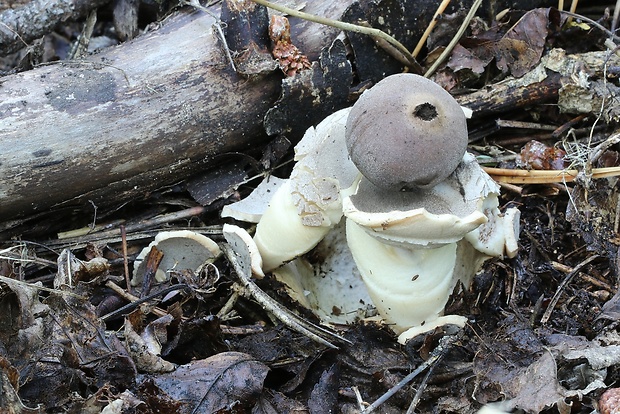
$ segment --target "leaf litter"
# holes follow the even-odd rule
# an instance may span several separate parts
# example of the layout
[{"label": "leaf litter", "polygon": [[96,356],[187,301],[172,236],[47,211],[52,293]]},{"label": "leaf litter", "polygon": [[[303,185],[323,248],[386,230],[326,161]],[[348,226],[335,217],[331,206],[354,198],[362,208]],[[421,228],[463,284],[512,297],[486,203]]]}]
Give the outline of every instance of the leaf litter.
[{"label": "leaf litter", "polygon": [[[80,248],[49,250],[84,242],[47,240],[47,248],[7,241],[0,258],[0,388],[2,395],[0,410],[8,412],[218,412],[359,412],[424,362],[445,332],[439,331],[398,346],[392,333],[370,319],[347,326],[331,326],[348,340],[333,350],[283,326],[242,287],[229,261],[219,254],[199,271],[180,262],[141,299],[139,287],[124,286],[120,242],[98,238],[96,232],[94,255]],[[528,412],[592,412],[602,391],[617,383],[620,340],[617,335],[618,305],[618,231],[617,178],[590,180],[588,152],[615,131],[617,77],[584,64],[566,71],[580,82],[559,92],[561,106],[532,105],[504,116],[561,126],[572,122],[568,132],[536,134],[526,128],[510,130],[489,126],[486,119],[473,117],[472,125],[481,138],[474,147],[480,159],[506,169],[514,168],[520,148],[536,139],[570,152],[569,140],[582,145],[581,174],[575,184],[506,186],[502,204],[521,206],[523,233],[517,258],[492,261],[477,276],[472,290],[455,290],[449,308],[469,317],[469,323],[429,378],[418,408],[422,412],[476,412],[484,403],[502,402],[502,409]],[[547,56],[556,53],[556,62],[565,62],[568,55],[551,51],[551,47],[565,49],[574,58],[591,62],[583,53],[592,51],[592,38],[601,49],[605,39],[602,33],[566,25],[565,15],[552,8],[540,8],[522,12],[512,11],[501,22],[472,27],[436,78],[455,87],[492,87],[511,77],[527,76]],[[268,275],[256,285],[307,320],[318,322],[312,313],[290,300],[285,287]],[[189,226],[224,245],[220,219],[205,215],[191,221]],[[381,412],[404,412],[414,397],[415,389],[404,387],[380,407]],[[161,230],[154,227],[136,232],[128,247],[132,259]],[[234,183],[219,193],[226,198],[246,189]],[[112,318],[100,318],[132,302],[136,304]],[[340,42],[331,51],[341,62],[345,52]],[[290,93],[304,94],[300,86],[288,80]],[[560,162],[560,152],[544,150],[554,163]],[[177,220],[169,225],[180,230],[189,223]],[[277,131],[294,131],[288,128],[279,117]],[[547,308],[552,310],[550,320],[540,322]],[[173,196],[163,200],[171,206],[180,204]],[[613,167],[619,164],[610,154],[606,161]],[[365,60],[361,48],[354,58]],[[116,213],[131,217],[128,209]],[[575,114],[586,115],[573,123]],[[549,308],[556,293],[559,301]],[[613,143],[608,150],[620,151]],[[390,1],[382,5],[392,11]]]}]

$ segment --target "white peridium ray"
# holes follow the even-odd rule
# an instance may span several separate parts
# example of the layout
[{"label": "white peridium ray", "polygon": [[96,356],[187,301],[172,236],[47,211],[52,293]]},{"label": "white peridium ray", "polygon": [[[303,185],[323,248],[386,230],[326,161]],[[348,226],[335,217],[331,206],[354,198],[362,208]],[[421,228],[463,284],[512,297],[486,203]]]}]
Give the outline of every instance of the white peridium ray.
[{"label": "white peridium ray", "polygon": [[457,281],[453,276],[457,258],[457,243],[452,243],[436,248],[427,248],[409,249],[383,243],[370,235],[360,226],[351,220],[347,220],[346,228],[348,245],[372,300],[380,314],[395,332],[400,334],[413,326],[420,326],[434,321],[442,314],[447,301]]},{"label": "white peridium ray", "polygon": [[338,224],[342,217],[342,197],[348,195],[347,189],[351,188],[359,172],[348,157],[344,135],[345,125],[350,108],[339,111],[329,116],[315,128],[310,128],[295,148],[295,158],[297,162],[289,180],[277,190],[258,224],[254,239],[263,258],[263,270],[270,271],[307,252],[317,245],[332,227]]}]

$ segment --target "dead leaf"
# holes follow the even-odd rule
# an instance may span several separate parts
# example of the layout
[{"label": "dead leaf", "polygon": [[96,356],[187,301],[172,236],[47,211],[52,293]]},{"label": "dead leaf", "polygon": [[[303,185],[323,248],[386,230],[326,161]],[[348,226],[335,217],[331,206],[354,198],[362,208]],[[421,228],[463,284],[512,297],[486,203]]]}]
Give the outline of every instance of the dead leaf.
[{"label": "dead leaf", "polygon": [[598,338],[594,341],[590,341],[583,337],[573,336],[561,334],[556,334],[548,337],[548,341],[554,351],[558,352],[561,357],[569,361],[575,361],[585,358],[592,369],[598,370],[620,365],[620,343],[615,340],[613,344],[603,345],[600,342],[604,342],[608,339],[605,337]]},{"label": "dead leaf", "polygon": [[596,320],[601,319],[606,319],[614,321],[620,319],[620,290],[614,296],[603,305],[601,314],[597,316]]},{"label": "dead leaf", "polygon": [[455,71],[466,69],[478,74],[482,73],[491,60],[495,57],[496,65],[502,72],[509,73],[515,77],[520,77],[527,73],[538,64],[541,58],[550,28],[559,26],[560,18],[558,11],[550,8],[538,8],[525,13],[505,34],[501,35],[498,25],[493,27],[479,36],[463,39],[460,46],[455,48],[447,66]]},{"label": "dead leaf", "polygon": [[503,72],[509,72],[516,77],[521,77],[531,69],[537,65],[541,58],[547,36],[549,32],[549,24],[551,19],[550,12],[553,9],[535,9],[526,13],[499,41],[496,45],[495,51],[496,65]]},{"label": "dead leaf", "polygon": [[[498,332],[491,338],[486,339],[476,355],[473,368],[477,383],[475,395],[475,399],[483,404],[500,400],[507,399],[511,401],[511,408],[520,408],[529,413],[538,413],[546,406],[550,407],[563,400],[564,395],[559,391],[560,387],[556,377],[555,361],[529,326],[515,317],[510,316],[504,320]],[[538,393],[533,395],[534,389]]]},{"label": "dead leaf", "polygon": [[499,335],[487,339],[476,355],[474,362],[474,373],[477,379],[475,399],[483,404],[503,400],[502,407],[507,410],[519,409],[529,413],[536,413],[552,408],[563,414],[571,413],[571,401],[582,400],[583,396],[605,387],[606,368],[617,364],[620,357],[620,335],[613,334],[590,341],[582,337],[560,334],[550,334],[543,337],[544,343],[539,339],[540,332],[534,332],[525,322],[519,322],[515,317],[509,317],[504,322]]},{"label": "dead leaf", "polygon": [[506,395],[513,398],[506,401],[507,409],[521,409],[528,413],[538,413],[546,408],[550,408],[556,405],[560,414],[568,414],[571,412],[570,407],[564,400],[565,396],[565,389],[561,387],[557,379],[557,372],[555,360],[549,352],[544,352],[535,362],[526,368],[520,370],[514,381],[504,384]]},{"label": "dead leaf", "polygon": [[0,357],[0,412],[7,413],[16,413],[25,414],[38,413],[42,412],[41,410],[28,408],[24,406],[18,395],[19,385],[19,373],[17,369],[11,365],[7,359]]},{"label": "dead leaf", "polygon": [[175,364],[161,358],[162,347],[167,341],[167,337],[166,326],[172,323],[174,318],[169,314],[161,317],[145,326],[144,323],[145,316],[141,308],[135,309],[135,311],[128,315],[125,321],[125,339],[128,350],[138,369],[143,372],[155,373],[169,372],[175,370]]},{"label": "dead leaf", "polygon": [[178,413],[212,413],[232,407],[252,407],[258,398],[263,389],[263,382],[269,370],[267,366],[257,361],[250,355],[237,352],[224,352],[202,360],[197,360],[185,365],[180,366],[173,372],[159,375],[154,378],[154,383],[175,400],[182,401],[186,404]]},{"label": "dead leaf", "polygon": [[164,393],[156,386],[151,378],[150,378],[140,384],[138,388],[137,394],[143,402],[144,401],[152,413],[180,413],[184,404],[180,401],[174,400]]},{"label": "dead leaf", "polygon": [[606,255],[612,268],[616,267],[616,262],[618,255],[618,246],[619,242],[617,224],[618,201],[620,200],[620,183],[616,177],[604,179],[592,180],[588,183],[576,185],[571,192],[570,202],[567,207],[566,217],[574,229],[583,239],[588,250]]},{"label": "dead leaf", "polygon": [[38,298],[38,290],[35,285],[30,285],[18,282],[6,277],[0,285],[0,343],[9,343],[14,339],[14,335],[18,333],[21,329],[26,329],[35,324],[37,318],[49,311],[48,307],[40,302]]},{"label": "dead leaf", "polygon": [[96,278],[107,274],[109,270],[109,263],[104,257],[95,257],[88,261],[79,260],[69,249],[64,249],[57,259],[58,269],[57,275],[54,279],[54,288],[59,289],[63,286],[75,287],[79,281],[91,281]]},{"label": "dead leaf", "polygon": [[137,407],[145,404],[138,398],[129,390],[125,390],[124,392],[119,395],[105,407],[103,412],[106,414],[121,414],[129,412],[137,412]]},{"label": "dead leaf", "polygon": [[447,66],[456,72],[463,69],[468,69],[477,74],[482,74],[488,64],[489,64],[493,57],[490,53],[485,57],[473,50],[468,49],[459,44],[457,44],[454,49],[448,62]]},{"label": "dead leaf", "polygon": [[599,114],[607,122],[617,122],[620,118],[620,104],[618,97],[620,94],[620,88],[606,79],[593,79],[584,68],[580,68],[579,72],[573,74],[574,82],[563,86],[559,91],[558,106],[562,112],[572,114]]},{"label": "dead leaf", "polygon": [[337,412],[338,387],[340,376],[340,370],[338,364],[334,364],[328,369],[323,372],[318,382],[313,389],[308,404],[311,414],[325,414]]},{"label": "dead leaf", "polygon": [[251,414],[276,414],[285,413],[308,414],[311,412],[303,404],[279,392],[271,390],[266,390],[262,393],[261,397],[254,408]]},{"label": "dead leaf", "polygon": [[0,333],[0,347],[14,366],[19,367],[20,396],[26,405],[33,406],[40,402],[45,404],[48,410],[63,406],[94,387],[100,387],[107,383],[120,388],[126,388],[132,384],[136,374],[134,366],[116,336],[106,333],[101,321],[96,317],[93,307],[88,301],[68,295],[64,297],[56,294],[51,294],[42,305],[38,300],[37,288],[15,282],[6,281],[4,287],[10,291],[2,297],[2,307],[12,312],[4,315],[8,319],[13,319],[12,324],[4,319],[1,323],[10,328]]}]

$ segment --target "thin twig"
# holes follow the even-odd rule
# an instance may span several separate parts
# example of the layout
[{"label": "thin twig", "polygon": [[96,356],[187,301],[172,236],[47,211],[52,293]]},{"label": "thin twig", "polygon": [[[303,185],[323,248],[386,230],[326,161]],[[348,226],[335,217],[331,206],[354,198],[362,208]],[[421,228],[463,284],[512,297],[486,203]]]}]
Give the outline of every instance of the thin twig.
[{"label": "thin twig", "polygon": [[591,25],[596,27],[612,38],[613,40],[618,39],[618,36],[616,36],[608,29],[599,23],[594,20],[582,15],[567,11],[560,11],[561,13],[571,17],[573,17],[586,22]]},{"label": "thin twig", "polygon": [[29,45],[22,37],[19,33],[5,23],[1,21],[0,20],[0,25],[6,28],[7,29],[19,39],[24,45],[24,47],[28,47]]},{"label": "thin twig", "polygon": [[6,283],[8,285],[14,284],[33,289],[41,291],[47,291],[45,292],[55,293],[62,296],[71,296],[80,299],[86,299],[85,297],[78,295],[68,291],[61,290],[49,288],[26,282],[10,278],[4,276],[0,276],[0,282]]},{"label": "thin twig", "polygon": [[83,29],[77,40],[71,49],[67,57],[67,60],[81,59],[87,54],[89,45],[97,19],[97,12],[95,8],[93,11],[91,11],[87,18]]},{"label": "thin twig", "polygon": [[132,86],[124,69],[118,67],[104,62],[98,61],[96,62],[84,60],[56,60],[58,61],[43,62],[36,64],[35,67],[47,66],[58,65],[78,65],[91,66],[95,69],[106,68],[111,68],[117,70],[121,72],[128,86]]},{"label": "thin twig", "polygon": [[426,78],[430,77],[449,55],[460,40],[470,23],[481,4],[483,0],[475,0],[470,9],[459,29],[456,34],[450,42],[446,47],[439,57],[428,70],[424,75]]},{"label": "thin twig", "polygon": [[[28,263],[33,263],[41,265],[48,267],[57,267],[57,262],[38,257],[34,255],[28,258],[26,250],[26,257],[24,257],[24,253],[22,250],[19,255],[12,256],[13,250],[26,248],[23,244],[21,244],[25,242],[20,241],[18,245],[8,247],[8,248],[0,250],[0,260],[3,259],[12,262],[12,261],[17,262],[21,264]],[[54,252],[52,253],[59,254]]]},{"label": "thin twig", "polygon": [[[157,297],[162,296],[174,291],[179,291],[183,290],[187,291],[192,289],[186,284],[178,284],[170,286],[157,292],[143,298],[139,298],[127,292],[111,281],[106,282],[106,286],[110,288],[125,299],[130,301],[130,303],[117,309],[114,311],[102,316],[100,319],[104,321],[112,320],[118,317],[126,315],[130,313],[138,307],[139,305]],[[163,316],[169,313],[159,308],[155,308],[150,311],[158,316]]]},{"label": "thin twig", "polygon": [[270,2],[266,0],[250,0],[256,3],[288,15],[324,25],[334,27],[342,30],[369,35],[386,41],[398,49],[399,52],[409,61],[411,65],[417,65],[416,60],[405,46],[391,36],[379,29],[344,22],[303,12],[281,5]]},{"label": "thin twig", "polygon": [[233,291],[231,295],[227,301],[222,308],[218,311],[216,315],[219,319],[223,319],[227,314],[231,312],[239,297],[240,296],[239,289],[243,289],[236,284],[232,287]]},{"label": "thin twig", "polygon": [[431,353],[430,357],[417,368],[373,403],[361,412],[361,414],[368,414],[372,412],[412,381],[414,378],[427,368],[432,366],[441,360],[450,349],[459,336],[458,333],[454,335],[447,335],[441,338],[438,345]]},{"label": "thin twig", "polygon": [[514,120],[496,119],[496,125],[501,128],[510,128],[529,129],[540,130],[553,131],[557,129],[557,127],[553,125],[541,124],[542,123],[519,121]]},{"label": "thin twig", "polygon": [[129,274],[128,260],[127,239],[126,229],[124,225],[121,225],[120,228],[121,233],[122,249],[125,280],[128,292],[131,293],[131,286]]},{"label": "thin twig", "polygon": [[541,324],[543,325],[547,323],[551,316],[564,289],[577,273],[584,267],[599,257],[599,256],[595,254],[583,261],[573,268],[571,272],[567,274],[563,281],[560,284],[557,289],[546,310],[541,319]]},{"label": "thin twig", "polygon": [[364,409],[365,405],[365,404],[362,397],[358,387],[356,386],[352,386],[352,389],[356,397],[356,402],[357,400],[358,406],[360,411]]},{"label": "thin twig", "polygon": [[251,279],[251,271],[247,273],[239,261],[235,252],[229,245],[225,244],[221,246],[223,251],[232,265],[243,287],[247,289],[253,298],[266,310],[271,313],[279,320],[287,326],[292,329],[307,336],[311,339],[328,347],[334,349],[339,348],[327,340],[323,337],[329,337],[339,341],[351,344],[351,342],[329,330],[308,322],[284,308],[276,301],[259,288]]},{"label": "thin twig", "polygon": [[620,0],[617,0],[614,9],[613,17],[611,25],[611,31],[613,34],[618,26],[618,21],[620,17]]},{"label": "thin twig", "polygon": [[234,72],[237,72],[237,70],[225,37],[222,27],[222,21],[213,13],[205,7],[200,4],[198,0],[190,0],[185,2],[182,4],[188,5],[204,12],[210,15],[215,21],[214,25],[219,37],[228,60]]},{"label": "thin twig", "polygon": [[423,393],[425,389],[429,379],[432,374],[440,359],[438,359],[435,363],[430,366],[425,376],[422,380],[411,402],[406,414],[414,414],[416,408]]},{"label": "thin twig", "polygon": [[[200,215],[206,210],[205,207],[200,206],[196,206],[182,210],[157,216],[134,223],[126,225],[126,232],[129,234],[134,232],[151,228],[162,225],[168,224],[175,221],[181,220]],[[58,240],[54,240],[50,245],[56,246],[54,245],[61,243],[65,238],[67,242],[79,242],[81,243],[89,241],[97,240],[108,237],[116,237],[120,236],[120,228],[114,228],[112,229],[96,232],[92,232],[80,237],[65,237],[67,233],[59,234]]]}]

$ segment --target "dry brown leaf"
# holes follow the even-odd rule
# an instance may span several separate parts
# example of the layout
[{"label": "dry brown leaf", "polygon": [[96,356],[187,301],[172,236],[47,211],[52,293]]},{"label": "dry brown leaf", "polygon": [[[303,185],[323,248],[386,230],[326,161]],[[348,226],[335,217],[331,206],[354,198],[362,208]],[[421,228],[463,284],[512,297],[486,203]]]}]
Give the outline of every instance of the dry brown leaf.
[{"label": "dry brown leaf", "polygon": [[269,369],[249,355],[237,352],[224,352],[205,359],[194,361],[188,364],[180,366],[173,372],[160,375],[154,378],[154,383],[175,400],[182,401],[186,404],[178,413],[214,413],[234,405],[238,408],[253,406],[263,389],[263,382]]},{"label": "dry brown leaf", "polygon": [[548,352],[544,352],[536,361],[525,369],[521,369],[514,380],[503,385],[507,395],[513,398],[505,402],[510,409],[521,409],[528,413],[539,413],[544,409],[556,406],[560,414],[568,414],[571,412],[570,407],[564,400],[566,396],[565,389],[558,383],[556,364],[552,355]]},{"label": "dry brown leaf", "polygon": [[140,308],[139,308],[127,317],[125,321],[125,336],[126,346],[139,371],[154,373],[169,372],[175,370],[175,364],[161,358],[162,344],[166,343],[167,339],[165,330],[166,326],[172,323],[174,318],[169,314],[161,317],[145,326],[143,322],[145,317]]},{"label": "dry brown leaf", "polygon": [[521,77],[537,65],[540,61],[547,37],[550,31],[550,27],[559,25],[560,17],[556,9],[546,8],[538,8],[525,13],[503,36],[496,26],[478,36],[462,40],[460,45],[454,49],[453,54],[447,66],[456,71],[463,69],[469,69],[473,72],[478,74],[482,73],[488,64],[495,58],[497,67],[503,72],[508,73],[516,77]]}]

